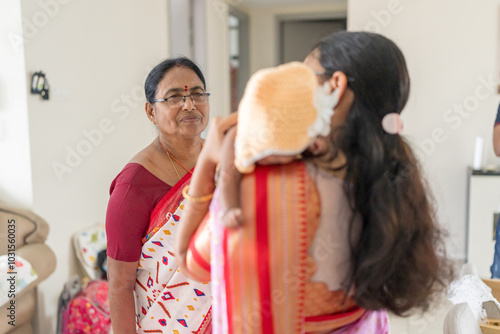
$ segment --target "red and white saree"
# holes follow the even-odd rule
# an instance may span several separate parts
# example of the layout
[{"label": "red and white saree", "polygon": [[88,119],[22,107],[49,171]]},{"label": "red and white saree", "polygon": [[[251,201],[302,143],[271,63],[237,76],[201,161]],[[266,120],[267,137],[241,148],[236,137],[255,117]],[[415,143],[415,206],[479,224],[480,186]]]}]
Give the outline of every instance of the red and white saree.
[{"label": "red and white saree", "polygon": [[210,286],[207,282],[203,283],[189,279],[178,269],[173,252],[176,232],[184,207],[184,199],[182,195],[182,189],[189,183],[191,175],[190,172],[184,177],[165,195],[152,212],[146,236],[143,240],[142,251],[138,266],[135,290],[136,306],[136,313],[138,333],[159,333],[172,334],[195,333],[211,333],[210,308],[212,304]]}]

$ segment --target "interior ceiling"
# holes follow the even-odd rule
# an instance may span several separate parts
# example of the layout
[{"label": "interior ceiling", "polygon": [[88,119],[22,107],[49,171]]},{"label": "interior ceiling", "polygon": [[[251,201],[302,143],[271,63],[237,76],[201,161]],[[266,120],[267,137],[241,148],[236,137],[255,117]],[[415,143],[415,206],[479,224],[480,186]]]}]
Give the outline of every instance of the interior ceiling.
[{"label": "interior ceiling", "polygon": [[249,7],[278,6],[303,4],[303,5],[319,3],[344,3],[348,0],[236,0],[245,6]]}]

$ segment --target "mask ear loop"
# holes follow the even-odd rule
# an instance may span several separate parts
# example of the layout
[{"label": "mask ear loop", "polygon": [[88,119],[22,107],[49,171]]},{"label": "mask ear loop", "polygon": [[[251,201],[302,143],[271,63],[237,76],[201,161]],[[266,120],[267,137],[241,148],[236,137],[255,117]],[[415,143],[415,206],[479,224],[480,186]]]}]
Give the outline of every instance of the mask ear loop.
[{"label": "mask ear loop", "polygon": [[329,93],[330,87],[329,82],[325,82],[323,85],[317,88],[314,95],[314,99],[313,103],[315,107],[317,112],[317,116],[315,121],[308,130],[308,134],[312,139],[319,135],[322,136],[327,136],[330,132],[330,128],[331,118],[334,113],[334,108],[338,105],[340,93],[339,89],[335,89],[333,92]]}]

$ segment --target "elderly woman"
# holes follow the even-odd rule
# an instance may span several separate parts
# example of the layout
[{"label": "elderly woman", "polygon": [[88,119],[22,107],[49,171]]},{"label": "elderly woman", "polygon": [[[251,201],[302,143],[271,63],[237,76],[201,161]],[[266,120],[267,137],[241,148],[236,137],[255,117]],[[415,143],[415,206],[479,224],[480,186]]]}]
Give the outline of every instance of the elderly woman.
[{"label": "elderly woman", "polygon": [[203,145],[201,134],[207,126],[209,117],[209,105],[204,76],[196,64],[186,58],[176,58],[163,61],[150,72],[145,83],[145,93],[147,100],[145,107],[147,117],[158,128],[158,136],[151,144],[135,155],[112,182],[106,218],[109,294],[113,330],[115,334],[172,332],[187,333],[199,330],[211,306],[209,285],[192,281],[179,272],[173,253],[177,225],[183,209],[182,190],[190,181],[193,170]]}]

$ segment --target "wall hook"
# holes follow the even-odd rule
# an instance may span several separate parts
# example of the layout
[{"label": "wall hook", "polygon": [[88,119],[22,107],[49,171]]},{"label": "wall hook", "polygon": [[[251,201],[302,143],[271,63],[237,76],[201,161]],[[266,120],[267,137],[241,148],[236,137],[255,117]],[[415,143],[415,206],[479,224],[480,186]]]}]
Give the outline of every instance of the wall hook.
[{"label": "wall hook", "polygon": [[44,73],[41,71],[37,72],[36,72],[32,75],[31,92],[32,94],[36,94],[41,95],[41,96],[44,100],[48,100],[49,98],[49,85]]}]

